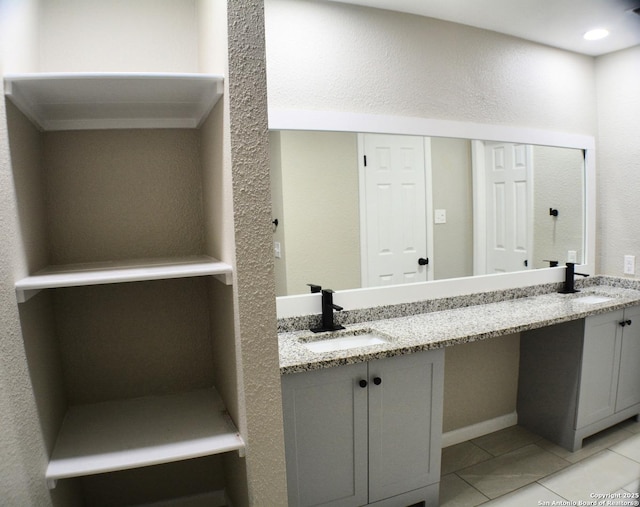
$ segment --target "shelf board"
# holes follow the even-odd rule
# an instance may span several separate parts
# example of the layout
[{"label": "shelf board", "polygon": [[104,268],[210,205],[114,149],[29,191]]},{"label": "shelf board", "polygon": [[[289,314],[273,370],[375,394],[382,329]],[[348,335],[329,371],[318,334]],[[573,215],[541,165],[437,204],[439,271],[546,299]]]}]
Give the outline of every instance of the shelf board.
[{"label": "shelf board", "polygon": [[215,276],[229,286],[232,282],[232,269],[230,265],[205,255],[175,258],[138,259],[127,261],[92,263],[50,266],[34,274],[16,282],[15,286],[19,302],[25,302],[38,291],[44,289],[105,284],[166,279],[202,276]]},{"label": "shelf board", "polygon": [[54,487],[56,480],[154,465],[233,451],[244,455],[245,444],[227,413],[220,397],[214,388],[180,394],[115,401],[71,407],[65,417],[45,475],[50,487]]},{"label": "shelf board", "polygon": [[223,93],[223,77],[207,74],[135,73],[36,73],[6,75],[4,79],[5,95],[39,128],[45,131],[91,129],[154,128],[197,128],[206,118]]}]

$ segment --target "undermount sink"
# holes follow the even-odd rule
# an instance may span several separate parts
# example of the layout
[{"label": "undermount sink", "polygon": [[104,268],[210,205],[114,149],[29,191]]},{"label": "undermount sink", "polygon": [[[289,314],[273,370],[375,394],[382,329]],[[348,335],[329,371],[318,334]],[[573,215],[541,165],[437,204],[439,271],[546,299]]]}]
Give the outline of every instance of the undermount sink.
[{"label": "undermount sink", "polygon": [[345,331],[337,333],[332,333],[327,337],[322,339],[310,340],[309,338],[300,340],[304,346],[313,352],[318,353],[322,353],[346,350],[388,343],[390,342],[386,337],[372,330],[365,329],[354,331]]},{"label": "undermount sink", "polygon": [[579,295],[574,301],[585,304],[597,304],[606,302],[611,301],[614,297],[595,295],[582,295],[584,296]]}]

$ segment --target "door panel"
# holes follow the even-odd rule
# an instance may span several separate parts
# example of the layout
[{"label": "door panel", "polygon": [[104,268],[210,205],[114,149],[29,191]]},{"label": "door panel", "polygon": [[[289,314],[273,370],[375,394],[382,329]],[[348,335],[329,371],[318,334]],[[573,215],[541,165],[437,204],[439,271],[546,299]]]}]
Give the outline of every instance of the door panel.
[{"label": "door panel", "polygon": [[[432,484],[440,480],[440,439],[442,419],[443,363],[444,350],[437,350],[369,362],[369,501],[373,502]],[[381,379],[381,383],[377,386],[375,378]]]},{"label": "door panel", "polygon": [[581,428],[605,418],[615,413],[616,393],[618,380],[620,349],[620,328],[619,323],[623,317],[622,310],[586,318],[582,365],[579,390],[579,397],[576,422],[576,428]]},{"label": "door panel", "polygon": [[310,506],[320,504],[333,507],[353,507],[367,504],[367,389],[359,386],[356,381],[367,378],[367,364],[360,364],[282,376],[286,463],[289,501],[289,506]]},{"label": "door panel", "polygon": [[640,403],[640,368],[638,365],[640,361],[640,307],[626,308],[623,317],[625,321],[631,321],[631,324],[627,325],[623,328],[622,334],[621,359],[616,406],[616,412]]},{"label": "door panel", "polygon": [[366,266],[365,286],[376,286],[427,281],[427,267],[418,265],[418,259],[426,256],[426,203],[424,139],[420,137],[373,134],[364,134],[363,139],[363,149],[366,160],[364,171],[364,189],[365,211],[363,219],[364,239],[364,262]]},{"label": "door panel", "polygon": [[532,207],[531,186],[533,166],[530,146],[508,143],[485,142],[485,162],[487,217],[487,262],[486,273],[493,273],[519,271],[527,268],[530,264],[529,259],[532,255]]}]

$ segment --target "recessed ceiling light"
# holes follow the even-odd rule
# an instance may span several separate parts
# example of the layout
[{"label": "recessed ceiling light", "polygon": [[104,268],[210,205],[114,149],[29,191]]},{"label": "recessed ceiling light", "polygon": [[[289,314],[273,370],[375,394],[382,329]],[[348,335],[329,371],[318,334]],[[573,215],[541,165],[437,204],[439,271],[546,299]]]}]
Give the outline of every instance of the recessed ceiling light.
[{"label": "recessed ceiling light", "polygon": [[605,29],[601,28],[597,28],[599,29],[594,29],[589,31],[584,34],[584,39],[589,40],[598,40],[606,37],[609,35],[609,31]]}]

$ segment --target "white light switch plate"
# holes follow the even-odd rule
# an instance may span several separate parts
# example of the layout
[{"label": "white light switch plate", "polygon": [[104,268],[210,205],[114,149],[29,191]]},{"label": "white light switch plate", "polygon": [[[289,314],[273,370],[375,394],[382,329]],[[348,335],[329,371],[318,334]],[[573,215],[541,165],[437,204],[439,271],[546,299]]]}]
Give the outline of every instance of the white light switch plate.
[{"label": "white light switch plate", "polygon": [[435,209],[434,212],[434,223],[437,224],[442,224],[446,223],[446,209]]}]

